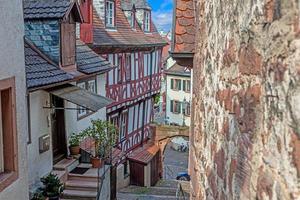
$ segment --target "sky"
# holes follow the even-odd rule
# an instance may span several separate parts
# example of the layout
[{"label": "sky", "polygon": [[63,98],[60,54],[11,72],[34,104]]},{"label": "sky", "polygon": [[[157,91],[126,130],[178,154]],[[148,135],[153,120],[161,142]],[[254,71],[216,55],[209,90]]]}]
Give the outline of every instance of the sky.
[{"label": "sky", "polygon": [[158,29],[158,30],[162,30],[166,32],[170,31],[172,26],[173,12],[173,0],[148,0],[148,1],[152,8],[152,15],[154,22]]}]

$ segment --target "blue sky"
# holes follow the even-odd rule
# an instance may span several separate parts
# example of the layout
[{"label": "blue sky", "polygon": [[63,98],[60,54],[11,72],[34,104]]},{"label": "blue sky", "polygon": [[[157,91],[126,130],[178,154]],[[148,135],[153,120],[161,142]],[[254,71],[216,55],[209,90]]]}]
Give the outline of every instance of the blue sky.
[{"label": "blue sky", "polygon": [[173,0],[148,0],[153,10],[152,11],[152,16],[155,24],[159,30],[163,30],[167,32],[171,30],[173,14]]}]

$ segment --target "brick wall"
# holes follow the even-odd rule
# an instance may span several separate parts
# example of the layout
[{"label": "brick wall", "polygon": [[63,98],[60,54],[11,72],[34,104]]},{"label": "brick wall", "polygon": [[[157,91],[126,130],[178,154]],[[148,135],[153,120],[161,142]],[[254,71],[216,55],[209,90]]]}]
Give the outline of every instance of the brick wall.
[{"label": "brick wall", "polygon": [[300,199],[300,194],[300,35],[299,4],[298,0],[263,0],[259,1],[247,0],[242,1],[234,0],[197,0],[196,5],[196,51],[194,61],[194,92],[190,164],[190,171],[192,179],[192,199]]}]

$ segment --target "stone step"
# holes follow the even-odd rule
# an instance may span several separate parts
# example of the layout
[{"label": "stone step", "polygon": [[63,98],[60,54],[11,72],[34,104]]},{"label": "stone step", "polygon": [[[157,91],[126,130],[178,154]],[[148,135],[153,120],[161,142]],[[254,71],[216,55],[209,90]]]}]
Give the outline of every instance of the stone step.
[{"label": "stone step", "polygon": [[56,164],[54,165],[53,169],[56,170],[65,171],[69,172],[76,168],[79,164],[79,161],[77,159],[71,158],[68,158],[64,159],[60,161]]},{"label": "stone step", "polygon": [[67,181],[68,175],[66,171],[56,170],[54,170],[50,173],[57,175],[57,176],[60,180],[62,183],[63,181],[63,183]]},{"label": "stone step", "polygon": [[97,194],[97,192],[88,191],[74,190],[65,189],[62,196],[62,199],[66,199],[71,200],[69,199],[80,200],[96,200]]},{"label": "stone step", "polygon": [[68,180],[65,184],[65,188],[67,189],[88,191],[92,191],[96,192],[97,191],[98,183],[99,182],[91,181],[75,180]]},{"label": "stone step", "polygon": [[117,199],[120,200],[137,200],[135,199],[142,200],[150,200],[148,199],[155,200],[178,200],[176,196],[158,195],[160,194],[154,195],[149,195],[139,194],[123,193],[118,193],[117,195]]},{"label": "stone step", "polygon": [[96,175],[85,175],[75,174],[69,173],[68,178],[68,180],[72,180],[83,181],[96,182],[97,184],[98,180],[98,176]]},{"label": "stone step", "polygon": [[132,193],[136,194],[151,195],[155,195],[160,194],[158,195],[175,196],[176,194],[176,192],[177,188],[158,187],[150,187],[148,188],[144,187],[130,186],[128,187],[123,189],[118,192],[123,193]]}]

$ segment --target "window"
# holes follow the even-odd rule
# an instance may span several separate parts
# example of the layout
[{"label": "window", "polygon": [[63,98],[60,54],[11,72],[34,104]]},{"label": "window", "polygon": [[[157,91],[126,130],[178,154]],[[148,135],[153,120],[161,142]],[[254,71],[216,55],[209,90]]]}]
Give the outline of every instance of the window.
[{"label": "window", "polygon": [[181,102],[175,100],[171,100],[170,103],[170,111],[176,114],[182,113],[181,112]]},{"label": "window", "polygon": [[150,32],[150,12],[149,11],[145,11],[145,12],[144,16],[145,14],[144,21],[144,31],[149,32]]},{"label": "window", "polygon": [[110,119],[110,123],[112,124],[117,128],[119,128],[119,118],[118,114],[111,116]]},{"label": "window", "polygon": [[124,178],[128,177],[129,173],[128,170],[128,164],[126,160],[124,163],[124,170],[123,175],[124,173]]},{"label": "window", "polygon": [[[83,116],[87,115],[87,109],[83,107],[79,106],[78,107],[78,118],[85,117]],[[78,83],[77,86],[84,89],[86,88],[85,84],[86,86],[85,82],[80,82],[82,83]]]},{"label": "window", "polygon": [[183,80],[183,91],[187,92],[188,94],[190,91],[190,86],[191,88],[190,84],[190,80]]},{"label": "window", "polygon": [[133,11],[130,13],[129,20],[131,28],[133,28],[134,30],[135,26],[135,12]]},{"label": "window", "polygon": [[122,55],[119,55],[118,60],[117,74],[117,78],[118,82],[122,82],[122,68],[123,64],[122,59]]},{"label": "window", "polygon": [[112,1],[106,1],[106,26],[109,27],[114,27],[114,23],[115,7],[115,3]]},{"label": "window", "polygon": [[125,68],[126,66],[126,73],[125,71],[126,75],[126,80],[129,81],[131,80],[131,54],[127,54],[126,57],[125,66],[126,64]]},{"label": "window", "polygon": [[181,91],[181,80],[179,79],[171,79],[171,89],[179,91],[180,89]]},{"label": "window", "polygon": [[17,140],[16,125],[15,96],[15,81],[13,77],[9,79],[1,80],[0,83],[0,192],[12,183],[18,178],[18,167]]},{"label": "window", "polygon": [[61,63],[63,67],[64,67],[76,64],[75,63],[75,56],[76,38],[76,25],[74,21],[74,23],[68,22],[63,22],[61,25]]},{"label": "window", "polygon": [[127,118],[128,114],[127,112],[123,112],[120,117],[120,124],[119,131],[120,135],[119,137],[120,141],[125,138],[127,131]]},{"label": "window", "polygon": [[186,116],[190,116],[190,111],[191,113],[190,106],[190,102],[186,102],[185,104],[184,102],[183,109],[183,114]]},{"label": "window", "polygon": [[96,88],[96,80],[91,80],[87,82],[87,90],[93,93],[97,93]]},{"label": "window", "polygon": [[[93,93],[97,93],[96,80],[97,79],[92,79],[88,80],[77,83],[77,86],[81,88],[89,91]],[[78,110],[77,115],[78,115],[78,119],[81,119],[87,116],[92,113],[93,113],[92,111],[80,106],[78,106]]]}]

